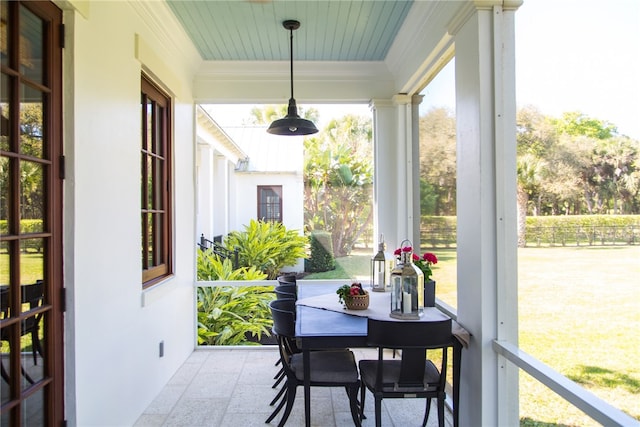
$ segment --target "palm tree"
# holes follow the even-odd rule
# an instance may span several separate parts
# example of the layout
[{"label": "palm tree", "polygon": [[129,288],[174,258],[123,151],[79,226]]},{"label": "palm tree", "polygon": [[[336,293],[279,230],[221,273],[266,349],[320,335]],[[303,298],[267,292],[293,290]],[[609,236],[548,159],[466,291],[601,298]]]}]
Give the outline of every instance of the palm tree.
[{"label": "palm tree", "polygon": [[524,247],[526,244],[526,237],[525,233],[526,227],[526,220],[528,203],[531,195],[535,194],[539,191],[540,181],[543,163],[532,154],[526,154],[518,157],[517,162],[517,212],[518,234],[518,247]]}]

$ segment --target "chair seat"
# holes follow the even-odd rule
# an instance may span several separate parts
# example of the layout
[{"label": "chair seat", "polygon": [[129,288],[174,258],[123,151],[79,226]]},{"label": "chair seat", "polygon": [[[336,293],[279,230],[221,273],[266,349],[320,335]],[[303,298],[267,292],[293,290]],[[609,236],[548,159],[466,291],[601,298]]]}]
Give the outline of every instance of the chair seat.
[{"label": "chair seat", "polygon": [[[402,362],[399,360],[385,360],[382,379],[383,385],[382,392],[396,392],[416,393],[432,391],[437,388],[440,376],[440,373],[434,364],[428,359],[425,364],[425,371],[422,384],[408,385],[398,385]],[[363,383],[373,386],[376,384],[376,377],[378,364],[378,360],[363,360],[359,362],[360,373]]]},{"label": "chair seat", "polygon": [[[339,383],[356,383],[359,381],[357,368],[355,358],[352,352],[347,350],[329,350],[327,351],[310,352],[310,380],[312,384]],[[295,374],[298,381],[304,381],[303,360],[303,353],[292,355],[291,362],[291,366]]]}]

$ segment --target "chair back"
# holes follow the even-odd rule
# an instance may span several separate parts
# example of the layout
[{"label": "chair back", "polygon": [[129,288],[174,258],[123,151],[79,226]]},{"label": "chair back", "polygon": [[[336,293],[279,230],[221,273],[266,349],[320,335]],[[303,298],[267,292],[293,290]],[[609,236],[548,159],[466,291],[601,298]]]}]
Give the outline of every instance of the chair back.
[{"label": "chair back", "polygon": [[296,284],[296,275],[294,274],[284,274],[277,277],[277,281],[281,284]]},{"label": "chair back", "polygon": [[278,285],[275,288],[275,292],[277,296],[279,294],[277,293],[285,294],[289,294],[289,298],[297,299],[297,285],[294,283],[290,283],[286,284],[282,284]]},{"label": "chair back", "polygon": [[295,313],[296,309],[295,304],[295,300],[291,299],[278,299],[270,302],[269,306],[272,315],[273,323],[273,332],[278,336],[290,338],[295,336]]},{"label": "chair back", "polygon": [[379,320],[368,318],[368,345],[375,347],[379,347],[395,349],[405,349],[414,348],[423,349],[449,347],[453,345],[452,323],[451,319],[446,319],[439,321],[428,322],[418,321],[393,321]]},{"label": "chair back", "polygon": [[379,362],[376,383],[376,389],[382,389],[384,376],[383,369],[383,348],[397,349],[402,350],[400,370],[395,387],[400,389],[405,388],[422,388],[425,373],[427,358],[427,349],[442,349],[442,362],[438,383],[442,389],[446,380],[447,347],[452,347],[454,338],[451,328],[451,319],[432,322],[406,322],[384,321],[372,319],[368,319],[368,344],[379,348],[378,356]]},{"label": "chair back", "polygon": [[293,291],[291,287],[283,286],[276,286],[274,290],[277,299],[290,299],[297,300],[297,296],[295,292],[296,291]]}]

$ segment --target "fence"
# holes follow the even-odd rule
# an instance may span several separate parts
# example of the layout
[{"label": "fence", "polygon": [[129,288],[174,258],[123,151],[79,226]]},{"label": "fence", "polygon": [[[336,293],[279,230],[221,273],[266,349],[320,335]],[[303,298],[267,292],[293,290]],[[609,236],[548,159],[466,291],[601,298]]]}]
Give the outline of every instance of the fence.
[{"label": "fence", "polygon": [[587,227],[573,226],[551,226],[545,227],[539,226],[526,229],[526,246],[534,245],[538,247],[545,246],[594,246],[635,245],[640,243],[640,226],[634,225],[628,225],[626,226],[593,226]]},{"label": "fence", "polygon": [[[527,226],[525,234],[526,246],[530,247],[563,246],[600,246],[633,245],[640,244],[640,225],[626,225],[622,226],[608,225],[582,227],[584,226]],[[456,247],[457,230],[455,226],[423,226],[421,230],[421,241],[423,246],[452,248]]]}]

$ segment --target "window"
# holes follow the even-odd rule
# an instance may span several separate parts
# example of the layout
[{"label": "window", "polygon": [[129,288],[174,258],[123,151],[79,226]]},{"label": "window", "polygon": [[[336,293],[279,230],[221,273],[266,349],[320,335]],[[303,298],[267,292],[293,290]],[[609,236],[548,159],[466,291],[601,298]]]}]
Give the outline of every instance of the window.
[{"label": "window", "polygon": [[141,84],[141,110],[142,114],[141,131],[142,138],[141,149],[141,206],[142,280],[144,288],[152,285],[172,274],[172,239],[171,154],[172,150],[170,125],[171,121],[170,110],[171,103],[170,98],[143,76]]},{"label": "window", "polygon": [[258,186],[258,219],[265,221],[282,222],[282,186]]}]

